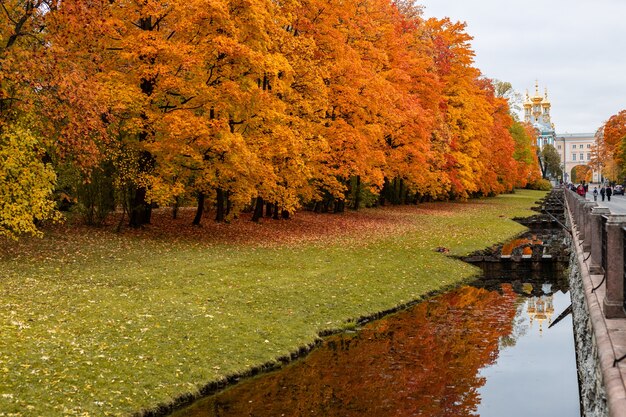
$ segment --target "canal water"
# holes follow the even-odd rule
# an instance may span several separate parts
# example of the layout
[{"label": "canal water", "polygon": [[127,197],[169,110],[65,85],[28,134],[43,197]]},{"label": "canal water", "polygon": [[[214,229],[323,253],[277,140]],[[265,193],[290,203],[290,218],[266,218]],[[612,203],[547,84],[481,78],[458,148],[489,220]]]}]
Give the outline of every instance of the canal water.
[{"label": "canal water", "polygon": [[533,272],[532,278],[524,279],[525,271],[498,280],[491,277],[428,299],[408,309],[368,324],[358,331],[330,336],[306,357],[277,371],[246,380],[215,395],[202,399],[174,416],[345,416],[512,417],[519,416],[580,417],[576,366],[571,316],[567,316],[550,328],[557,316],[571,304],[564,273],[550,269],[549,274]]}]

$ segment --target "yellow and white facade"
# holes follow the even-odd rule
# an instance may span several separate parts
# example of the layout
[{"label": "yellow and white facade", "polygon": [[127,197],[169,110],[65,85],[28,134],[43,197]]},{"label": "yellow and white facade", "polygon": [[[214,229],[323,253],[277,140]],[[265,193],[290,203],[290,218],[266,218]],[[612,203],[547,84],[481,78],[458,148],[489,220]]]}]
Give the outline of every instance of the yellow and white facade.
[{"label": "yellow and white facade", "polygon": [[592,170],[592,175],[591,182],[597,183],[601,181],[599,167],[594,167],[592,163],[596,140],[594,133],[567,133],[563,134],[557,134],[554,145],[561,158],[561,162],[564,173],[564,182],[572,182],[572,172],[575,167],[579,165],[589,166]]}]

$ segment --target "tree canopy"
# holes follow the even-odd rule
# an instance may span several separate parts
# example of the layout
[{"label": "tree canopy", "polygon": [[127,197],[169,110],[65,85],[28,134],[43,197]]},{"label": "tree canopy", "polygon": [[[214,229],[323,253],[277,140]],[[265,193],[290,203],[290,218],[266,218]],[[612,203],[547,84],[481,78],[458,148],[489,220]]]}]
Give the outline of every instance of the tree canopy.
[{"label": "tree canopy", "polygon": [[540,156],[542,172],[544,178],[553,177],[562,177],[563,174],[561,164],[560,157],[556,149],[552,145],[546,144],[548,145],[544,145],[540,153]]},{"label": "tree canopy", "polygon": [[[78,188],[94,183],[93,172],[107,173],[115,189],[116,203],[128,212],[131,226],[149,223],[152,205],[168,206],[192,199],[215,208],[220,222],[254,205],[286,216],[303,206],[339,211],[348,204],[357,209],[363,192],[402,202],[498,194],[527,183],[534,168],[525,139],[514,126],[503,85],[484,78],[475,66],[465,25],[446,19],[423,19],[420,7],[387,0],[344,1],[312,0],[277,2],[266,0],[167,1],[5,0],[0,25],[0,154],[3,158],[0,181],[0,235],[16,236],[25,232],[36,233],[35,222],[54,218],[53,197],[67,181],[61,177],[70,165],[74,180],[63,192],[79,198]],[[9,186],[17,172],[33,183]]]},{"label": "tree canopy", "polygon": [[594,162],[602,166],[602,172],[605,177],[613,181],[622,182],[626,176],[626,110],[622,110],[616,114],[613,115],[606,121],[601,130],[602,134],[595,150],[594,155]]}]

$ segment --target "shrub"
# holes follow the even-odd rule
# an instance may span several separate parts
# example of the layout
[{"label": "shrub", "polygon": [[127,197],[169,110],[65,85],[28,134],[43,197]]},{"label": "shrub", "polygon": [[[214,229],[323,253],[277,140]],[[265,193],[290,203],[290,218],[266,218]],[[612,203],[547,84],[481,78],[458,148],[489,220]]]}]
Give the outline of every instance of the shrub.
[{"label": "shrub", "polygon": [[549,180],[544,179],[540,179],[529,183],[526,188],[528,189],[545,191],[549,191],[552,189],[552,185]]}]

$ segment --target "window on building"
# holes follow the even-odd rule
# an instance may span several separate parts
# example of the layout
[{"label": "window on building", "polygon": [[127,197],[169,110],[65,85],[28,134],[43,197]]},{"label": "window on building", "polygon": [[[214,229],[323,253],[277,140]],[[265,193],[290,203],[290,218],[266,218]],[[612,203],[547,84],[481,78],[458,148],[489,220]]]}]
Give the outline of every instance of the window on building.
[{"label": "window on building", "polygon": [[585,145],[581,144],[579,146],[580,149],[583,149],[583,146]]},{"label": "window on building", "polygon": [[587,144],[587,148],[590,149],[591,148],[591,144]]},{"label": "window on building", "polygon": [[580,153],[580,161],[583,161],[584,159],[584,154],[582,153]]},{"label": "window on building", "polygon": [[591,160],[591,153],[588,152],[587,155],[587,159],[588,161]]},{"label": "window on building", "polygon": [[576,144],[573,144],[572,147],[572,149],[576,149]]},{"label": "window on building", "polygon": [[575,161],[576,161],[576,154],[572,154],[572,160]]},{"label": "window on building", "polygon": [[561,149],[561,145],[558,145],[558,149],[560,150]]}]

